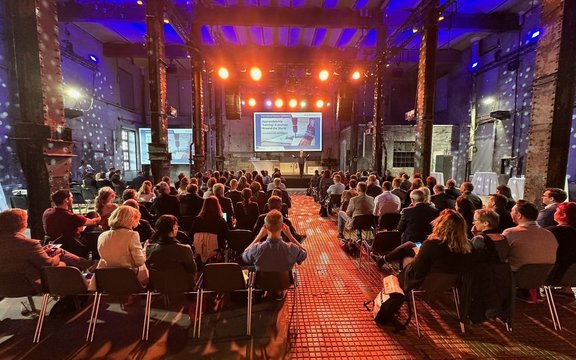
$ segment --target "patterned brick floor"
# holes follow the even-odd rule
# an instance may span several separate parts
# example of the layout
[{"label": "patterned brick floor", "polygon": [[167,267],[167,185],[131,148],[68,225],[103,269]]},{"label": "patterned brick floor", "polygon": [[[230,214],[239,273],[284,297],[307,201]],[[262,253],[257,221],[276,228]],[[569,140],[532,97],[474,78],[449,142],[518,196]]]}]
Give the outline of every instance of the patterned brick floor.
[{"label": "patterned brick floor", "polygon": [[450,359],[454,358],[553,359],[576,358],[576,306],[573,299],[556,298],[563,331],[554,332],[546,304],[533,304],[518,303],[513,332],[506,332],[504,326],[490,323],[468,326],[465,334],[460,334],[453,305],[448,298],[438,304],[420,306],[423,335],[418,339],[415,327],[410,325],[403,333],[394,333],[391,326],[378,327],[362,304],[373,297],[380,288],[382,274],[367,260],[359,270],[357,258],[351,258],[338,247],[335,218],[320,218],[312,198],[301,195],[293,195],[294,208],[290,215],[299,231],[309,235],[304,244],[310,256],[298,269],[300,285],[296,312],[290,295],[284,303],[260,302],[254,306],[253,337],[244,337],[245,309],[243,303],[230,304],[221,312],[212,311],[208,301],[201,340],[191,338],[188,315],[180,303],[175,302],[168,313],[159,301],[153,308],[149,342],[139,342],[143,310],[140,305],[123,309],[113,304],[104,304],[93,344],[84,343],[90,306],[73,318],[49,317],[46,321],[42,342],[35,346],[31,342],[36,321],[19,315],[19,299],[7,299],[0,302],[0,359],[203,359]]}]

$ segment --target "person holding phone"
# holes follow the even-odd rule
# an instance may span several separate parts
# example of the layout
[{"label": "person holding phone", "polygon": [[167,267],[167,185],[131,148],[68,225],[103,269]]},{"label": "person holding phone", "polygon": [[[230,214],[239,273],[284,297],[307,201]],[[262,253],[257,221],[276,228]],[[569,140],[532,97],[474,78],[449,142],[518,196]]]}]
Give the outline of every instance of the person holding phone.
[{"label": "person holding phone", "polygon": [[26,275],[32,285],[39,291],[41,291],[40,281],[42,267],[51,266],[74,266],[84,271],[94,265],[94,262],[77,256],[67,251],[60,248],[62,244],[49,244],[43,247],[39,240],[30,239],[25,234],[27,226],[28,216],[25,210],[15,208],[0,212],[0,272],[13,272],[22,273]]}]

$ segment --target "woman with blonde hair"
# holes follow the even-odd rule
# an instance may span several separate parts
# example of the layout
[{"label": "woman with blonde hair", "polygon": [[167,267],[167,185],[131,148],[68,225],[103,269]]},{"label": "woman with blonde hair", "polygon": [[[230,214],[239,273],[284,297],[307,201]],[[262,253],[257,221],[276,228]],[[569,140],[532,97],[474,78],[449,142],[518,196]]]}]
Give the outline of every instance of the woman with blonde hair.
[{"label": "woman with blonde hair", "polygon": [[188,186],[190,182],[188,178],[188,177],[185,176],[180,179],[180,181],[178,191],[178,195],[181,196],[188,194],[187,190],[187,186]]},{"label": "woman with blonde hair", "polygon": [[138,191],[138,201],[141,202],[151,202],[154,200],[155,196],[153,189],[152,182],[148,180],[145,180]]},{"label": "woman with blonde hair", "polygon": [[113,211],[117,209],[119,205],[112,203],[116,197],[115,190],[110,187],[101,187],[95,200],[95,207],[96,211],[101,217],[100,225],[104,231],[110,229],[108,222],[108,219]]},{"label": "woman with blonde hair", "polygon": [[134,269],[141,283],[145,284],[148,279],[148,273],[144,265],[146,260],[145,251],[147,244],[143,248],[140,242],[139,234],[132,229],[138,226],[140,219],[140,212],[136,209],[130,206],[122,205],[112,212],[109,218],[109,224],[111,229],[102,233],[98,238],[97,248],[100,255],[100,259],[96,268],[117,267],[124,267]]}]

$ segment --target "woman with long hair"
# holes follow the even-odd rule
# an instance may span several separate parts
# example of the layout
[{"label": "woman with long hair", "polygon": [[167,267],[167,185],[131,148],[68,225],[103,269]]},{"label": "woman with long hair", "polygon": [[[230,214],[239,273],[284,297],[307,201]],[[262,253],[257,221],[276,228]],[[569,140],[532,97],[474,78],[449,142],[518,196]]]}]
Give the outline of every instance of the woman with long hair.
[{"label": "woman with long hair", "polygon": [[199,215],[194,218],[190,230],[190,237],[193,238],[196,233],[209,233],[217,235],[219,248],[224,250],[225,246],[225,242],[228,234],[228,226],[226,221],[223,217],[223,213],[218,200],[217,196],[210,196],[203,200],[205,201]]},{"label": "woman with long hair", "polygon": [[155,195],[153,191],[153,186],[151,181],[147,180],[145,180],[142,184],[138,192],[138,201],[141,202],[151,202],[155,199]]},{"label": "woman with long hair", "polygon": [[194,258],[194,253],[189,245],[181,244],[176,238],[178,231],[178,221],[176,217],[172,215],[161,215],[155,223],[156,231],[152,239],[155,245],[150,252],[147,262],[148,268],[160,271],[173,271],[184,270],[188,275],[189,286],[193,287],[195,283],[195,279],[197,271],[197,267]]},{"label": "woman with long hair", "polygon": [[248,185],[247,179],[245,176],[241,176],[238,181],[237,191],[241,191],[245,188],[249,186]]},{"label": "woman with long hair", "polygon": [[109,230],[110,228],[108,223],[108,219],[113,211],[117,209],[118,205],[113,202],[116,197],[115,191],[110,187],[105,186],[100,189],[97,196],[94,201],[95,203],[95,209],[97,213],[101,216],[101,220],[99,225],[101,226],[103,230]]},{"label": "woman with long hair", "polygon": [[260,214],[258,203],[252,200],[252,192],[251,188],[247,187],[242,192],[243,201],[235,204],[235,213],[237,221],[236,227],[239,229],[252,230],[257,221]]},{"label": "woman with long hair", "polygon": [[179,188],[177,189],[179,197],[187,194],[187,187],[189,184],[190,183],[188,177],[185,176],[180,179]]}]

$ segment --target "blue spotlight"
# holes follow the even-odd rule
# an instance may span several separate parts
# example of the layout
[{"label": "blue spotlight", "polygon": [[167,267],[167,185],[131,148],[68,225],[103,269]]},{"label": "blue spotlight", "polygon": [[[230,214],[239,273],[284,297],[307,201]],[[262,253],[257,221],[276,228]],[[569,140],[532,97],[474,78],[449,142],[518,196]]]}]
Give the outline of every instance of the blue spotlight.
[{"label": "blue spotlight", "polygon": [[540,37],[541,33],[541,31],[539,30],[535,30],[533,31],[529,34],[529,38],[532,40],[535,40]]},{"label": "blue spotlight", "polygon": [[99,58],[95,55],[91,54],[86,57],[91,61],[95,63],[98,63],[99,62]]},{"label": "blue spotlight", "polygon": [[472,63],[471,66],[472,69],[476,69],[479,65],[479,63],[480,62],[476,61]]}]

